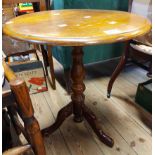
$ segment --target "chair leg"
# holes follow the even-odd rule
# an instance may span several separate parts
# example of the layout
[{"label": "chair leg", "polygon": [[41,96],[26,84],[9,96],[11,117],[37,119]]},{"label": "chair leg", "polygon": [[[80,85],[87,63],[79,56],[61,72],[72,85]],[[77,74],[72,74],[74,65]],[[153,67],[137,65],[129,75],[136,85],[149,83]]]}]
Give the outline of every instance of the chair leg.
[{"label": "chair leg", "polygon": [[116,68],[112,74],[112,75],[108,84],[107,92],[107,96],[109,99],[111,95],[111,91],[114,83],[116,79],[122,70],[125,64],[129,54],[129,45],[130,45],[129,41],[128,41],[125,46],[125,51],[124,51],[122,56],[121,57],[120,61]]},{"label": "chair leg", "polygon": [[35,53],[35,54],[38,61],[39,61],[39,56],[38,58],[37,49]]},{"label": "chair leg", "polygon": [[[39,45],[41,46],[41,50],[43,58],[45,70],[46,75],[48,78],[48,73],[47,66],[49,65],[50,66],[50,70],[51,80],[49,78],[49,81],[51,85],[54,90],[56,89],[55,79],[54,68],[52,54],[51,46],[47,46],[47,51],[45,50],[43,45]],[[52,84],[51,82],[52,79]]]},{"label": "chair leg", "polygon": [[47,68],[48,64],[47,59],[47,51],[45,50],[43,45],[40,45],[41,50],[43,58],[44,65],[46,76],[48,76],[48,72]]},{"label": "chair leg", "polygon": [[149,66],[149,70],[147,74],[148,77],[151,78],[152,78],[152,61],[151,59]]},{"label": "chair leg", "polygon": [[32,104],[29,93],[28,89],[25,82],[22,80],[18,78],[17,79],[10,81],[10,85],[11,89],[14,94],[16,98],[17,104],[22,118],[24,122],[24,126],[31,144],[34,151],[35,155],[44,155],[46,154],[43,139],[38,122],[35,118],[34,116],[34,112]]}]

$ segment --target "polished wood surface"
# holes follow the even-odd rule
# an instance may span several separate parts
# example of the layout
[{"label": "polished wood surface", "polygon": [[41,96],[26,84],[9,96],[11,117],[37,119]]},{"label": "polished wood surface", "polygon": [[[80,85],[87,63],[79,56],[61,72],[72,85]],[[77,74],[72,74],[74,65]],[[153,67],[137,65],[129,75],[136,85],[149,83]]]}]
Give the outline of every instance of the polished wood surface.
[{"label": "polished wood surface", "polygon": [[29,14],[18,17],[11,20],[6,23],[3,28],[3,32],[8,35],[16,39],[23,40],[31,42],[40,43],[45,43],[54,45],[75,46],[79,46],[105,43],[109,43],[127,40],[131,39],[137,36],[142,35],[146,33],[150,30],[151,26],[150,22],[146,19],[138,15],[132,14],[127,12],[115,11],[93,10],[80,10],[62,10],[46,11]]}]

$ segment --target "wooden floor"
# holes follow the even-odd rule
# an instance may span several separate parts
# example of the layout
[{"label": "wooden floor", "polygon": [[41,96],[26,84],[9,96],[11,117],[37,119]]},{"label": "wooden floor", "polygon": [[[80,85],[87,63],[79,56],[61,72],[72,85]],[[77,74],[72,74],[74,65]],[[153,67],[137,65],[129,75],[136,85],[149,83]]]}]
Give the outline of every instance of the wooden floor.
[{"label": "wooden floor", "polygon": [[[86,72],[87,76],[85,81],[86,87],[85,95],[86,97],[85,101],[89,108],[92,109],[99,119],[104,131],[108,134],[114,139],[115,143],[114,147],[110,148],[100,142],[86,121],[79,123],[73,123],[73,116],[66,119],[61,128],[54,133],[48,137],[44,138],[46,149],[47,155],[151,155],[152,146],[151,129],[151,115],[138,106],[134,101],[135,96],[138,83],[142,82],[147,80],[146,73],[145,71],[133,65],[126,66],[125,70],[121,74],[115,83],[112,92],[112,97],[109,99],[107,99],[106,94],[106,90],[109,78],[113,70],[117,63],[117,62],[100,63],[86,66]],[[54,65],[56,74],[58,80],[56,83],[57,89],[54,91],[49,85],[49,91],[47,92],[31,95],[35,111],[39,111],[40,114],[38,116],[36,112],[35,116],[39,121],[41,116],[44,119],[40,123],[42,128],[49,125],[49,122],[47,122],[48,119],[52,125],[57,115],[58,111],[70,101],[70,96],[66,92],[62,86],[64,85],[63,78],[63,71],[61,66],[58,62],[54,61]]]}]

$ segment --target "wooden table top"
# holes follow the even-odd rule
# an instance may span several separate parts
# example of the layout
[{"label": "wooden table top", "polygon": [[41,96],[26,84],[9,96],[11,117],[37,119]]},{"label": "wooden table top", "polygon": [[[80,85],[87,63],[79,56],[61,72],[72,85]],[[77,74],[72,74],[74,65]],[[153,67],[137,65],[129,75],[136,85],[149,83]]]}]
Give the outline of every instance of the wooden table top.
[{"label": "wooden table top", "polygon": [[7,35],[18,40],[22,40],[30,42],[38,43],[42,43],[54,45],[71,46],[80,46],[115,42],[128,40],[136,37],[137,36],[142,35],[146,33],[150,30],[151,26],[150,22],[146,19],[144,17],[126,12],[119,11],[97,10],[86,10],[62,10],[46,11],[28,14],[17,17],[7,22],[3,27],[3,32]]}]

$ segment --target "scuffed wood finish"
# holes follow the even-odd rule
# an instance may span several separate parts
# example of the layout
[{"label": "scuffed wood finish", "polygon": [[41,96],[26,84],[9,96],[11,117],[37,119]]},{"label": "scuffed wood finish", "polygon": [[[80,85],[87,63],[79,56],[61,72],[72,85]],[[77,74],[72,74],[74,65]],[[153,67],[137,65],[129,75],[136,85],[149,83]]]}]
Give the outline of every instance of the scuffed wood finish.
[{"label": "scuffed wood finish", "polygon": [[37,43],[45,43],[54,45],[73,46],[79,46],[96,44],[117,42],[131,39],[138,36],[149,32],[151,25],[149,21],[143,17],[133,14],[127,12],[117,11],[92,10],[80,10],[62,10],[46,11],[29,14],[18,17],[11,20],[6,23],[3,28],[3,32],[8,35],[16,39]]}]

